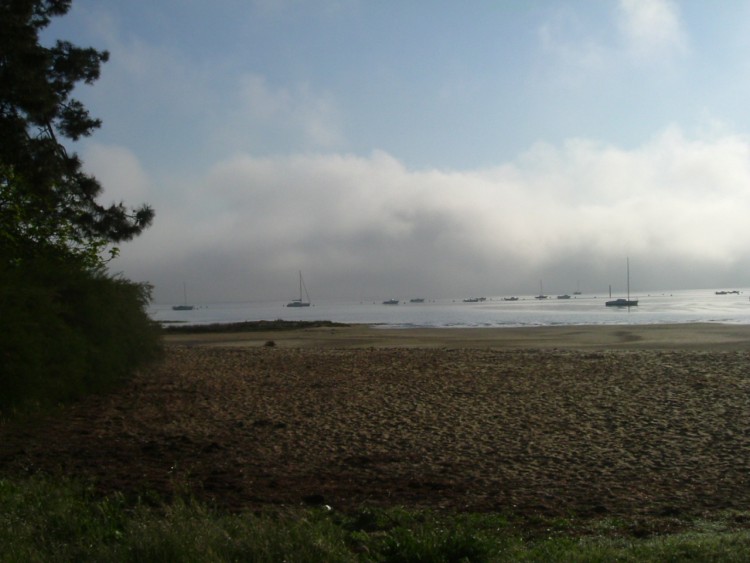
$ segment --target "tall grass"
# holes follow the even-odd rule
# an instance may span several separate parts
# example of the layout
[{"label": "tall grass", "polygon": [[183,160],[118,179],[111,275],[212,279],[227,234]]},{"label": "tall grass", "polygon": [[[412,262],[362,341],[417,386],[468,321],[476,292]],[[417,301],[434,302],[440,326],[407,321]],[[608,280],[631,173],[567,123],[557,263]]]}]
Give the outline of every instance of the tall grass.
[{"label": "tall grass", "polygon": [[194,502],[179,500],[170,504],[128,503],[120,496],[96,498],[88,488],[73,482],[54,482],[39,477],[22,480],[0,480],[0,562],[32,561],[59,562],[79,561],[137,562],[212,562],[235,561],[264,562],[340,562],[367,561],[382,562],[609,561],[746,561],[750,543],[750,531],[740,528],[748,515],[725,515],[710,522],[692,521],[688,531],[642,539],[626,535],[627,521],[615,524],[614,534],[595,535],[596,523],[582,529],[580,522],[555,521],[547,533],[531,532],[520,523],[496,514],[459,514],[450,516],[395,508],[387,510],[366,509],[347,515],[323,508],[314,510],[305,509],[262,515],[221,513]]}]

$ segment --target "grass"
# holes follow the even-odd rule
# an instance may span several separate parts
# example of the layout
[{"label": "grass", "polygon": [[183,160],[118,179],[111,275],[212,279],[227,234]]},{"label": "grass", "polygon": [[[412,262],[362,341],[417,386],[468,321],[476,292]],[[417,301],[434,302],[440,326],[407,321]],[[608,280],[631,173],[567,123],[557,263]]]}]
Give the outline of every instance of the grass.
[{"label": "grass", "polygon": [[90,488],[76,482],[32,477],[23,479],[0,479],[0,562],[136,561],[143,562],[177,561],[194,562],[250,561],[339,562],[366,561],[383,562],[605,561],[746,561],[750,548],[749,513],[724,513],[709,520],[676,520],[649,527],[642,522],[619,519],[577,520],[572,518],[522,520],[497,514],[445,514],[392,508],[385,510],[364,507],[351,515],[326,508],[300,509],[264,514],[229,514],[183,498],[168,504],[147,499],[129,502],[121,495],[100,498]]}]

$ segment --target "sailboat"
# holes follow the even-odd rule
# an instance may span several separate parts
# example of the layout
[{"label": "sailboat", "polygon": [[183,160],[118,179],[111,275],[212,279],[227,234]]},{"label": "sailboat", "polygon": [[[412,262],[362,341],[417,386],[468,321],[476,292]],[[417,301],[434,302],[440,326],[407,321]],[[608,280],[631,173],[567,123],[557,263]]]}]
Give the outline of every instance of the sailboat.
[{"label": "sailboat", "polygon": [[535,296],[535,299],[540,299],[538,300],[546,299],[549,297],[543,293],[543,288],[542,281],[540,281],[540,294],[537,296]]},{"label": "sailboat", "polygon": [[187,302],[186,289],[186,285],[184,282],[183,284],[184,301],[182,305],[176,305],[172,307],[173,310],[178,311],[184,311],[191,310],[195,309],[193,305],[188,305]]},{"label": "sailboat", "polygon": [[[285,306],[289,307],[310,307],[310,299],[302,277],[301,270],[299,273],[299,292],[300,296],[299,299],[295,299],[290,302]],[[303,301],[302,297],[303,293],[303,288],[307,301]]]},{"label": "sailboat", "polygon": [[614,300],[606,301],[605,306],[622,307],[630,307],[638,305],[638,300],[630,300],[629,279],[629,257],[626,261],[627,267],[627,299],[619,298]]}]

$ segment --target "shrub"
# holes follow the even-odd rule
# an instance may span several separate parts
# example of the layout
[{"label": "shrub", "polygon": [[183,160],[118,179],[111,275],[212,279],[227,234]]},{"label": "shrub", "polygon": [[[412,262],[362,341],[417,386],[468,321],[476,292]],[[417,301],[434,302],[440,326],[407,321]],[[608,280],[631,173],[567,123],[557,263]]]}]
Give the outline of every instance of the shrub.
[{"label": "shrub", "polygon": [[148,317],[145,309],[150,297],[150,287],[108,275],[103,269],[87,269],[74,262],[65,262],[47,257],[39,257],[15,265],[6,263],[0,266],[0,413],[33,405],[48,406],[77,398],[87,393],[110,389],[142,364],[155,358],[160,353],[160,343],[157,328]]}]

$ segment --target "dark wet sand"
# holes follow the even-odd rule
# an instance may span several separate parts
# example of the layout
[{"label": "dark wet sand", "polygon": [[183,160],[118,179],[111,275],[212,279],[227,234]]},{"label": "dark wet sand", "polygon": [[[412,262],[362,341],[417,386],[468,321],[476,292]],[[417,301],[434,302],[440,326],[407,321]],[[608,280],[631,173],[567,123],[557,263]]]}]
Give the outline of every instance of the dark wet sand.
[{"label": "dark wet sand", "polygon": [[166,336],[166,341],[171,344],[218,346],[261,346],[270,341],[281,347],[348,348],[382,348],[386,347],[520,349],[577,349],[581,350],[628,349],[655,349],[750,350],[750,325],[702,324],[536,327],[513,328],[403,329],[392,329],[361,325],[352,325],[348,327],[321,328],[287,331],[215,334],[175,334]]}]

